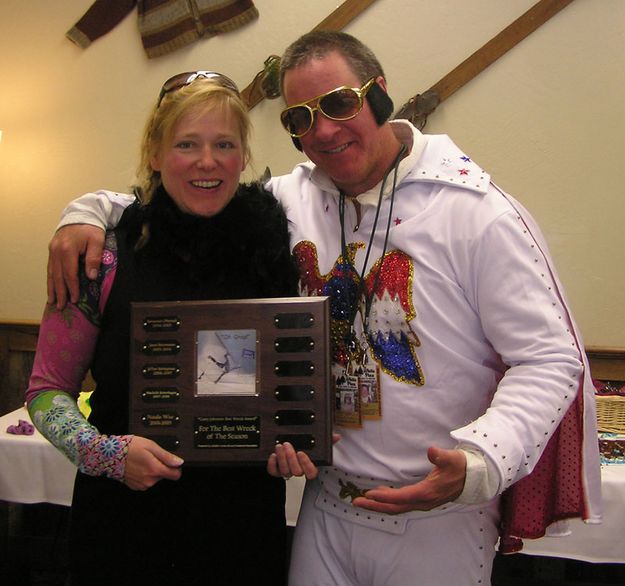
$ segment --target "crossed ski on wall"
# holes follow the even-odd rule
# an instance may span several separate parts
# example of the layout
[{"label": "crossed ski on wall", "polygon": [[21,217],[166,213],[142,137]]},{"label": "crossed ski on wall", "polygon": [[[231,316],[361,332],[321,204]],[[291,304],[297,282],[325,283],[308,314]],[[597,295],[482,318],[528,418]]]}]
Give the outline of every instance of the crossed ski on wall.
[{"label": "crossed ski on wall", "polygon": [[[438,105],[474,78],[480,73],[572,2],[574,0],[540,0],[523,14],[426,91],[412,97],[399,109],[394,118],[407,118],[420,129],[424,128],[428,117]],[[272,99],[280,96],[278,74],[280,57],[271,54],[264,63],[264,68],[258,72],[253,81],[242,91],[242,95],[250,110],[265,98]],[[376,0],[346,0],[312,30],[341,30]]]}]

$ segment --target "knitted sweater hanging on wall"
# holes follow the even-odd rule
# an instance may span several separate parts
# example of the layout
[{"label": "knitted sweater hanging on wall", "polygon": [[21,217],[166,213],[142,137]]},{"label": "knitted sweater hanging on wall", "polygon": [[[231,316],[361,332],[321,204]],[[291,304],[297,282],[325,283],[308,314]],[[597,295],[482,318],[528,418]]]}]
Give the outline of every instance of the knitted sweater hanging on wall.
[{"label": "knitted sweater hanging on wall", "polygon": [[78,22],[66,33],[67,37],[81,47],[86,48],[95,40],[106,34],[118,24],[137,6],[138,14],[138,26],[144,48],[149,59],[166,54],[198,40],[234,30],[258,18],[258,11],[251,0],[96,0]]}]

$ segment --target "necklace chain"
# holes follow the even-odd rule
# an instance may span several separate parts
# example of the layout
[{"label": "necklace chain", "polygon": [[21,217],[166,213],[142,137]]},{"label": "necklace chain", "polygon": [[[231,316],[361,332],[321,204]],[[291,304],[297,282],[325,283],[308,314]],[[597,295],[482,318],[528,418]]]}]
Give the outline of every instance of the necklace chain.
[{"label": "necklace chain", "polygon": [[[361,273],[359,274],[350,256],[345,237],[345,204],[346,196],[344,192],[339,192],[339,216],[341,231],[341,252],[343,260],[349,267],[349,275],[357,277],[358,288],[354,307],[350,307],[349,324],[349,331],[346,342],[351,345],[355,342],[354,323],[358,310],[359,300],[364,296],[365,308],[363,323],[364,333],[368,328],[368,321],[375,293],[383,266],[389,237],[399,164],[406,150],[406,146],[402,144],[399,153],[384,176],[381,184],[374,221],[366,251]],[[393,181],[390,199],[389,213],[380,263],[379,267],[375,275],[373,285],[369,295],[365,282],[365,275],[375,235],[383,198],[384,189],[387,179],[393,171]],[[360,222],[355,230],[359,227]]]}]

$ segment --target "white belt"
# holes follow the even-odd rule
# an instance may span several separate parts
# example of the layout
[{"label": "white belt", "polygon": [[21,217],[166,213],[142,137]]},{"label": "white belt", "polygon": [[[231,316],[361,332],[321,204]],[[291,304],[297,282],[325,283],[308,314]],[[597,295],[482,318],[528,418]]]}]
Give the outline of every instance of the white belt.
[{"label": "white belt", "polygon": [[[333,515],[357,524],[395,534],[404,534],[407,522],[412,520],[427,517],[433,517],[453,511],[465,511],[474,507],[450,503],[445,504],[428,511],[414,511],[394,515],[384,514],[353,506],[352,501],[360,492],[381,486],[399,487],[400,486],[387,480],[351,475],[335,468],[321,468],[317,481],[319,490],[315,503],[316,507]],[[421,479],[415,479],[415,483]]]}]

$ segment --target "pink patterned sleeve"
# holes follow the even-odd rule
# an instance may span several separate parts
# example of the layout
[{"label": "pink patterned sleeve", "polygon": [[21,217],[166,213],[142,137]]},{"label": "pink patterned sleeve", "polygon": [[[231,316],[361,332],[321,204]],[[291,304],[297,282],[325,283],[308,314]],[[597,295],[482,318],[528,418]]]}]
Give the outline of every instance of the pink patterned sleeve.
[{"label": "pink patterned sleeve", "polygon": [[117,258],[114,233],[107,233],[106,244],[102,259],[102,269],[96,281],[88,281],[81,270],[81,293],[77,304],[69,304],[62,310],[57,310],[55,306],[46,305],[40,328],[35,359],[28,389],[26,393],[26,402],[30,403],[39,393],[50,390],[61,390],[77,398],[83,381],[92,361],[94,349],[98,338],[100,320],[115,277]]},{"label": "pink patterned sleeve", "polygon": [[118,436],[101,434],[81,413],[76,402],[85,375],[90,366],[99,333],[99,326],[115,275],[117,258],[114,234],[108,232],[103,255],[101,272],[95,281],[87,280],[82,269],[80,275],[81,289],[79,301],[60,311],[53,306],[47,306],[41,324],[35,360],[26,399],[32,420],[39,431],[84,473],[93,476],[103,476],[122,481],[124,477],[128,448],[133,436],[129,435]]}]

